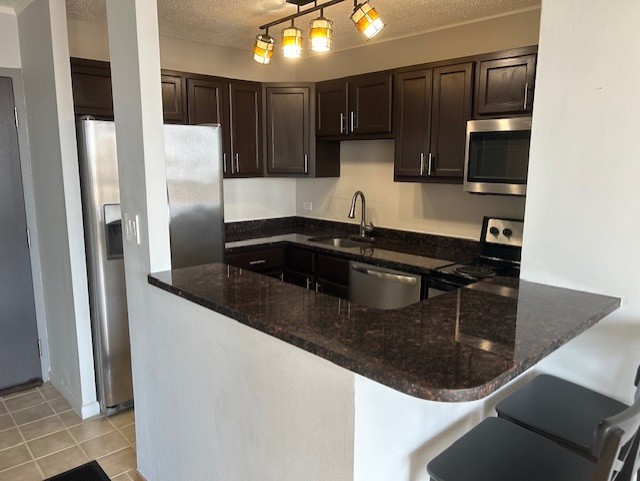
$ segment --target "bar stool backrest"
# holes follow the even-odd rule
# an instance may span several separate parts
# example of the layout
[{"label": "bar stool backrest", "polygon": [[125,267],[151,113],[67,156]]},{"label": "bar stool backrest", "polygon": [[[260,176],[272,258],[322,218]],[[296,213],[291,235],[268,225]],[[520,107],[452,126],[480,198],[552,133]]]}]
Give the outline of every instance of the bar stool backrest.
[{"label": "bar stool backrest", "polygon": [[623,451],[623,447],[636,436],[640,427],[640,397],[636,391],[635,401],[631,406],[623,411],[600,422],[596,430],[592,449],[592,453],[598,460],[594,474],[591,481],[620,481],[627,478],[624,473],[628,471],[628,465],[635,466],[638,455],[638,443],[634,441],[630,450]]}]

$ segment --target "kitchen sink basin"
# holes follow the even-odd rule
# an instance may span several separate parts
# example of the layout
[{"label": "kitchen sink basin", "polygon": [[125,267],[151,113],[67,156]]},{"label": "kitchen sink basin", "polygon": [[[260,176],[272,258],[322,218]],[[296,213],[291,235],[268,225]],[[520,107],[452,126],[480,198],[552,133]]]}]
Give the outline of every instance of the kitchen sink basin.
[{"label": "kitchen sink basin", "polygon": [[307,239],[311,242],[329,245],[336,247],[342,247],[346,248],[351,247],[360,247],[364,248],[369,247],[373,244],[373,239],[361,240],[361,239],[346,237],[319,237],[317,238],[313,238]]}]

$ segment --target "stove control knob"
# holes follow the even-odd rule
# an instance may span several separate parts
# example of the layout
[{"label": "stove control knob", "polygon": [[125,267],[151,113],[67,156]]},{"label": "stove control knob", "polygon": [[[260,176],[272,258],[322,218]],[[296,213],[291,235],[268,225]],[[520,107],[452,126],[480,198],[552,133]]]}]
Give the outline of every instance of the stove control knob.
[{"label": "stove control knob", "polygon": [[500,230],[496,227],[494,226],[489,229],[489,231],[490,233],[495,236],[499,235]]},{"label": "stove control knob", "polygon": [[507,237],[513,236],[512,235],[513,233],[511,229],[507,228],[506,228],[504,229],[503,230],[503,235]]}]

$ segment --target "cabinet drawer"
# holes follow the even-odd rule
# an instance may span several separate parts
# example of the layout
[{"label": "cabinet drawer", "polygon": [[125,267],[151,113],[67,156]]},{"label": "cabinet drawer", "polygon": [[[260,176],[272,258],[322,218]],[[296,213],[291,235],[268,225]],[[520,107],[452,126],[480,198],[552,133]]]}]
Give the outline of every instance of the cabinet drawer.
[{"label": "cabinet drawer", "polygon": [[273,272],[283,268],[284,262],[284,248],[273,248],[271,249],[262,249],[260,250],[227,255],[225,263],[238,267],[258,272]]},{"label": "cabinet drawer", "polygon": [[330,280],[334,282],[348,286],[349,282],[349,261],[341,258],[319,254],[318,257],[318,262],[317,273],[318,277]]},{"label": "cabinet drawer", "polygon": [[307,250],[288,246],[286,254],[286,268],[292,270],[302,273],[313,274],[314,272],[314,252]]}]

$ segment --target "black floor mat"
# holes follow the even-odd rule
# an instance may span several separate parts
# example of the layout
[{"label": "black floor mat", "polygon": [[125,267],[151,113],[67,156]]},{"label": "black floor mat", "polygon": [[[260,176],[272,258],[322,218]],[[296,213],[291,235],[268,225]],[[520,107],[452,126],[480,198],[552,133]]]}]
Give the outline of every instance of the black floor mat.
[{"label": "black floor mat", "polygon": [[109,477],[104,472],[96,461],[91,461],[91,462],[72,469],[66,472],[47,479],[46,481],[109,481]]}]

